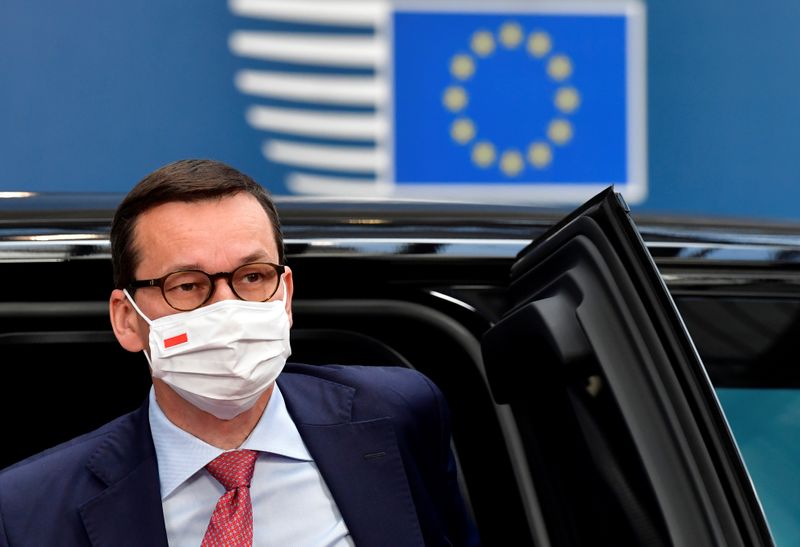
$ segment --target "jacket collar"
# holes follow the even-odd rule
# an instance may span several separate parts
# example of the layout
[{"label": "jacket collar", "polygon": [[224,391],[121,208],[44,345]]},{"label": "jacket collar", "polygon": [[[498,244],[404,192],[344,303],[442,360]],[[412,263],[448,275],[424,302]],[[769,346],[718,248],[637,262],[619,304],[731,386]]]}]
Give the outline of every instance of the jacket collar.
[{"label": "jacket collar", "polygon": [[106,485],[106,489],[80,507],[80,513],[92,544],[96,546],[142,545],[167,546],[166,534],[160,494],[157,462],[148,420],[148,402],[146,401],[139,409],[119,419],[104,441],[91,456],[87,464],[87,469]]},{"label": "jacket collar", "polygon": [[[283,373],[278,380],[289,412],[332,494],[356,545],[422,546],[424,542],[391,418],[382,417],[361,421],[352,420],[354,388],[310,375]],[[92,545],[138,545],[167,546],[160,492],[157,461],[148,419],[148,401],[137,410],[122,418],[89,459],[86,467],[108,487],[103,492],[80,507],[80,513]]]}]

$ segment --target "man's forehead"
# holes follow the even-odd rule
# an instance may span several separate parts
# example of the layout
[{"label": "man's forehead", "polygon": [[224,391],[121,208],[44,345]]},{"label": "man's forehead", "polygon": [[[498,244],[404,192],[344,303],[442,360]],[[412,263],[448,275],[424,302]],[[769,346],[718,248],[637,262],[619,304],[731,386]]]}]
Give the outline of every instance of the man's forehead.
[{"label": "man's forehead", "polygon": [[203,225],[198,217],[202,216],[203,220],[215,219],[223,226],[242,221],[262,223],[267,227],[268,235],[273,235],[274,229],[270,216],[260,202],[252,195],[245,193],[239,193],[231,195],[187,201],[183,200],[170,201],[156,204],[143,211],[139,214],[133,227],[135,236],[143,224],[149,228],[161,224],[184,224],[201,229]]},{"label": "man's forehead", "polygon": [[[159,254],[155,259],[162,263],[172,263],[179,266],[199,265],[199,261],[211,253],[218,252],[220,247],[232,255],[241,255],[241,260],[252,261],[264,260],[279,262],[279,252],[272,222],[260,202],[248,194],[238,194],[231,196],[191,201],[172,201],[156,205],[141,213],[134,224],[132,241],[137,259],[136,268],[153,253]],[[181,248],[183,244],[194,248]]]}]

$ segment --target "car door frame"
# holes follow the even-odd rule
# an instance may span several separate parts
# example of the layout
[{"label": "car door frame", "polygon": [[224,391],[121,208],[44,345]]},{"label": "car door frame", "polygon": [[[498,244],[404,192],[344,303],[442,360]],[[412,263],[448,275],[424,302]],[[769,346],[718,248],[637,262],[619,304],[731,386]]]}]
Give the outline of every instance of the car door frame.
[{"label": "car door frame", "polygon": [[641,502],[624,502],[632,485],[623,483],[610,486],[632,521],[643,520],[632,532],[634,538],[659,537],[668,545],[770,545],[774,544],[759,502],[704,367],[670,295],[632,219],[622,196],[609,187],[552,227],[520,252],[511,270],[507,312],[483,338],[483,354],[488,379],[496,402],[509,405],[527,442],[533,487],[537,492],[551,542],[560,545],[583,545],[591,542],[586,535],[570,529],[581,523],[569,515],[568,500],[558,499],[565,484],[535,469],[547,465],[548,450],[541,442],[561,443],[563,432],[541,433],[535,430],[550,427],[539,415],[551,410],[531,399],[547,399],[552,391],[537,391],[536,385],[548,377],[552,389],[565,377],[582,376],[577,391],[574,385],[548,403],[571,416],[568,421],[585,439],[598,481],[609,484],[625,472],[614,458],[615,443],[605,442],[588,405],[602,388],[621,420],[651,488],[655,511],[646,507],[650,494],[641,489]]}]

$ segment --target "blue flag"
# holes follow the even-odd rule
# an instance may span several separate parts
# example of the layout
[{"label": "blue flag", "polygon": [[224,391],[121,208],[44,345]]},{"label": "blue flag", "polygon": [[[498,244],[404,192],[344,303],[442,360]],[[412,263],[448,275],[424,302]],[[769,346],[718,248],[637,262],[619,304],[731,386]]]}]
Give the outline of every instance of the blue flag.
[{"label": "blue flag", "polygon": [[536,183],[577,184],[599,184],[624,183],[629,180],[628,159],[626,48],[626,18],[622,15],[574,15],[399,12],[394,15],[394,170],[396,184],[479,184],[494,183],[520,185]]}]

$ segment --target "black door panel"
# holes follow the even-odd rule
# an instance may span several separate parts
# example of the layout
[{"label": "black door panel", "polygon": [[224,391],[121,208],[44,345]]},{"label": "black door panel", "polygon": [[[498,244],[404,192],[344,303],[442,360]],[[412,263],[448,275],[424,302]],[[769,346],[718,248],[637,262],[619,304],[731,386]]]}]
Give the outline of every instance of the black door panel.
[{"label": "black door panel", "polygon": [[757,501],[701,363],[671,299],[617,194],[607,189],[521,252],[511,272],[508,313],[484,336],[483,352],[491,388],[498,402],[509,404],[520,427],[551,542],[558,545],[768,545],[772,542]]}]

